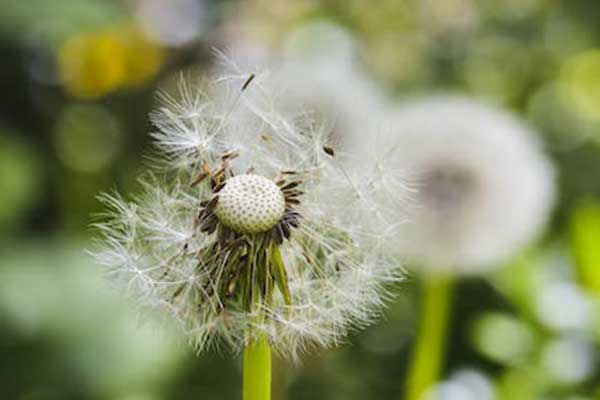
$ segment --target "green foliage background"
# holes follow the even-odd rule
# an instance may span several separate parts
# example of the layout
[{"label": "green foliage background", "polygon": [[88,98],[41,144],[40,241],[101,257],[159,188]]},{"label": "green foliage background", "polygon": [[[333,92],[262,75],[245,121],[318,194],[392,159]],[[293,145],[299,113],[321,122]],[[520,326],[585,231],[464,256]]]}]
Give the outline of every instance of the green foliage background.
[{"label": "green foliage background", "polygon": [[[240,360],[234,355],[214,353],[196,357],[174,334],[160,333],[106,282],[83,250],[90,244],[90,216],[101,210],[95,194],[115,188],[126,192],[135,187],[135,176],[141,170],[150,127],[147,115],[155,104],[153,93],[158,86],[168,84],[180,70],[206,71],[212,61],[210,47],[223,45],[224,28],[232,18],[261,28],[256,37],[276,46],[279,35],[310,21],[326,20],[340,24],[356,35],[361,63],[384,89],[399,97],[442,91],[460,92],[496,103],[516,112],[538,128],[558,171],[559,198],[548,234],[494,276],[461,280],[455,289],[443,379],[451,379],[457,371],[467,368],[483,376],[497,399],[600,399],[600,328],[598,316],[600,274],[600,3],[593,0],[368,0],[279,2],[275,0],[233,2],[199,1],[204,9],[203,29],[191,42],[176,48],[141,42],[127,30],[135,27],[135,2],[108,0],[3,0],[0,4],[0,322],[0,398],[28,400],[57,399],[112,399],[135,400],[210,398],[231,399],[240,398]],[[308,356],[298,366],[275,360],[274,396],[279,399],[401,399],[417,327],[420,284],[415,277],[398,287],[398,296],[379,325],[352,336],[345,347]],[[570,314],[569,301],[584,301],[589,317],[586,326],[560,324],[560,317],[539,313],[538,295],[549,281],[569,288],[575,297],[557,299],[568,306],[555,312]],[[549,359],[549,347],[558,340],[574,338],[584,342],[591,360],[583,376],[574,380],[564,373],[582,366],[582,357]],[[86,92],[61,77],[61,53],[72,38],[85,38],[82,53],[67,53],[67,60],[85,60]],[[98,58],[92,54],[98,42],[122,48],[111,32],[126,36],[129,51],[139,51],[133,59],[113,50]],[[119,70],[118,80],[107,73]]]}]

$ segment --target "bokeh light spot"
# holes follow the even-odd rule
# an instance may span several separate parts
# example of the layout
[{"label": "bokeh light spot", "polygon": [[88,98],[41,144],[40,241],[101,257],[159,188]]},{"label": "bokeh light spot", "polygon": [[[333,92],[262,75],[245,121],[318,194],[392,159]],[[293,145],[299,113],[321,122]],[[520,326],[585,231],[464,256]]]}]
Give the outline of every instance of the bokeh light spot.
[{"label": "bokeh light spot", "polygon": [[595,368],[596,352],[593,344],[585,340],[573,336],[554,340],[547,344],[542,352],[542,364],[553,380],[563,384],[575,384],[583,381],[593,373]]},{"label": "bokeh light spot", "polygon": [[117,121],[109,111],[98,106],[86,105],[71,105],[65,109],[58,119],[54,134],[54,143],[58,156],[66,166],[80,172],[96,172],[108,166],[117,154],[120,146],[122,133]]},{"label": "bokeh light spot", "polygon": [[593,49],[578,54],[567,62],[561,71],[561,80],[568,86],[570,99],[574,102],[575,106],[579,108],[584,115],[593,120],[600,121],[600,73],[600,49]]},{"label": "bokeh light spot", "polygon": [[197,38],[202,33],[205,31],[207,22],[207,7],[204,1],[192,0],[142,0],[137,2],[136,17],[144,32],[155,41],[159,43],[171,46],[182,46]]},{"label": "bokeh light spot", "polygon": [[23,215],[35,201],[40,190],[41,178],[40,163],[33,151],[23,143],[14,139],[14,133],[5,131],[0,128],[0,230],[12,227]]},{"label": "bokeh light spot", "polygon": [[534,342],[534,337],[532,332],[525,324],[514,317],[507,314],[492,312],[487,312],[474,323],[472,338],[476,349],[481,353],[492,360],[507,365],[513,365],[518,364],[526,360],[532,349]]}]

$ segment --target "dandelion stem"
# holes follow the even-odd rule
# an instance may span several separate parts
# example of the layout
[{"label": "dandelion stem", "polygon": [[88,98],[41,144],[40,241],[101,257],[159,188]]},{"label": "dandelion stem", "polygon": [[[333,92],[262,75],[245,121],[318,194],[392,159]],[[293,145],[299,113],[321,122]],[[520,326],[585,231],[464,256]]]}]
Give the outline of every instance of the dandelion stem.
[{"label": "dandelion stem", "polygon": [[270,400],[271,396],[271,348],[267,338],[263,336],[248,345],[244,351],[243,358],[243,400]]},{"label": "dandelion stem", "polygon": [[417,400],[422,397],[424,391],[433,385],[439,378],[444,359],[448,324],[451,310],[452,288],[452,277],[435,277],[429,276],[422,280],[422,299],[417,340],[409,373],[406,386],[406,400]]}]

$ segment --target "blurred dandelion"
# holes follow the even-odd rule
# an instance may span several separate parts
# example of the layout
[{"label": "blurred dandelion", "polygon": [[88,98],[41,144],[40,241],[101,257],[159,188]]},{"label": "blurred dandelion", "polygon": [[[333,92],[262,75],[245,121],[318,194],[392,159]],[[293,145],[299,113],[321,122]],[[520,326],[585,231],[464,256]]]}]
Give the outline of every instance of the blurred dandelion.
[{"label": "blurred dandelion", "polygon": [[462,273],[486,272],[496,267],[535,237],[542,229],[548,219],[554,196],[554,171],[550,162],[543,154],[533,131],[507,113],[469,99],[457,97],[437,97],[407,104],[398,108],[392,118],[393,132],[384,146],[393,146],[405,167],[416,174],[419,188],[418,205],[411,214],[411,223],[402,242],[416,264],[425,269]]},{"label": "blurred dandelion", "polygon": [[422,318],[411,376],[408,383],[409,399],[417,399],[437,378],[441,365],[452,290],[452,274],[469,274],[486,272],[499,265],[535,237],[540,232],[548,218],[554,195],[553,167],[543,154],[531,130],[507,113],[465,98],[447,96],[430,98],[406,104],[390,111],[391,134],[382,138],[377,145],[394,153],[407,170],[415,174],[418,188],[417,204],[409,214],[409,223],[399,236],[399,246],[424,273]]},{"label": "blurred dandelion", "polygon": [[289,115],[279,110],[280,96],[267,74],[248,74],[223,56],[221,75],[201,89],[182,82],[178,99],[161,93],[162,106],[151,117],[158,131],[153,134],[160,157],[154,159],[155,171],[142,178],[143,192],[131,203],[116,194],[102,196],[111,209],[108,221],[98,224],[102,237],[94,256],[117,278],[125,282],[128,290],[144,304],[167,313],[182,329],[198,351],[225,344],[235,351],[244,349],[244,395],[250,398],[267,398],[271,347],[283,355],[295,357],[312,345],[331,346],[340,342],[351,327],[362,327],[372,322],[387,296],[386,285],[401,278],[397,263],[389,257],[386,245],[398,229],[397,223],[384,216],[392,203],[381,200],[382,182],[392,182],[396,177],[365,163],[360,171],[344,169],[346,155],[327,144],[328,131],[296,114]]},{"label": "blurred dandelion", "polygon": [[235,50],[236,62],[256,68],[265,65],[278,65],[273,71],[273,79],[277,81],[282,93],[281,108],[291,114],[295,114],[306,123],[323,126],[330,131],[329,139],[342,149],[348,148],[353,139],[367,135],[381,119],[381,113],[385,105],[385,97],[381,89],[360,66],[359,59],[358,44],[351,33],[335,23],[324,20],[301,25],[284,36],[282,45],[277,49],[268,47],[263,43],[247,39],[234,32],[229,41],[229,46]]},{"label": "blurred dandelion", "polygon": [[343,149],[348,148],[353,139],[363,136],[368,136],[375,124],[379,122],[384,105],[384,95],[378,86],[370,79],[357,62],[357,46],[350,34],[334,24],[321,22],[304,26],[292,32],[286,43],[286,58],[278,72],[283,86],[286,90],[288,106],[298,108],[298,104],[308,120],[312,120],[317,124],[323,124],[331,130],[331,139]]}]

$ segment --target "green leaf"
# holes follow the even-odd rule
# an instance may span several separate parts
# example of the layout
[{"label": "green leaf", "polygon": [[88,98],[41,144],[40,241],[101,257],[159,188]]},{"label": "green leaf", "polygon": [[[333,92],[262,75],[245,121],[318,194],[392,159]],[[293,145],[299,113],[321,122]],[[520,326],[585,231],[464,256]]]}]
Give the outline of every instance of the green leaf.
[{"label": "green leaf", "polygon": [[570,230],[570,239],[571,247],[575,257],[576,271],[579,282],[587,289],[594,292],[600,292],[600,206],[596,201],[587,200],[576,209],[571,217]]}]

